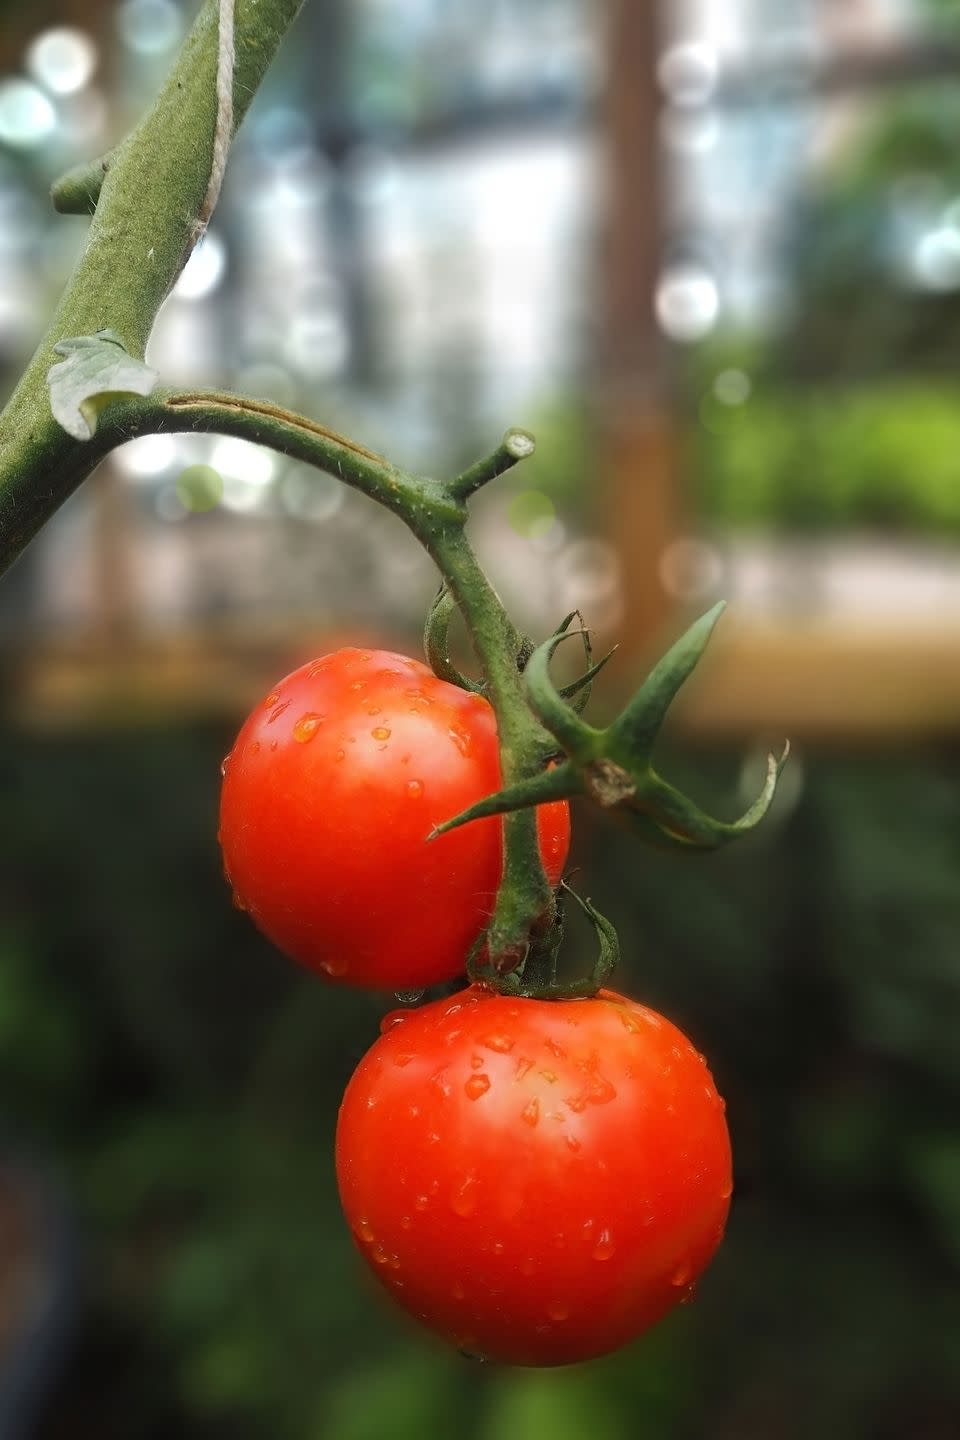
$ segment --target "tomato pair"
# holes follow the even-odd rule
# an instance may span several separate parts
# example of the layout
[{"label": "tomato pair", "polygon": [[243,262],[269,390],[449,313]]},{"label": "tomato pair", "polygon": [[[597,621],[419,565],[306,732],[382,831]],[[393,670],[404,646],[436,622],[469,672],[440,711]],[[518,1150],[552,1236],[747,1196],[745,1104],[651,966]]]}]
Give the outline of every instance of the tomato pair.
[{"label": "tomato pair", "polygon": [[[523,1365],[564,1364],[604,1353],[631,1339],[688,1296],[721,1239],[731,1192],[731,1157],[723,1106],[702,1058],[675,1026],[646,1008],[605,990],[590,1000],[545,1001],[505,997],[471,985],[456,997],[391,1015],[346,1088],[337,1131],[336,1166],[343,1207],[360,1252],[399,1304],[468,1353]],[[502,821],[479,821],[428,842],[433,827],[500,787],[496,721],[486,700],[437,679],[424,665],[396,654],[345,649],[293,672],[250,714],[225,764],[220,820],[224,864],[238,903],[285,953],[336,981],[394,989],[420,989],[463,973],[469,952],[491,914],[502,870]],[[557,884],[570,844],[568,807],[562,801],[538,809],[540,848],[548,878]]]},{"label": "tomato pair", "polygon": [[[224,864],[237,902],[283,952],[336,981],[389,990],[421,989],[464,973],[467,956],[492,912],[502,869],[502,820],[481,820],[428,842],[431,829],[501,787],[495,714],[486,699],[438,679],[423,663],[389,652],[343,649],[287,675],[248,717],[225,764],[220,829]],[[551,884],[557,885],[569,850],[570,824],[567,802],[555,802],[537,811],[541,854]]]}]

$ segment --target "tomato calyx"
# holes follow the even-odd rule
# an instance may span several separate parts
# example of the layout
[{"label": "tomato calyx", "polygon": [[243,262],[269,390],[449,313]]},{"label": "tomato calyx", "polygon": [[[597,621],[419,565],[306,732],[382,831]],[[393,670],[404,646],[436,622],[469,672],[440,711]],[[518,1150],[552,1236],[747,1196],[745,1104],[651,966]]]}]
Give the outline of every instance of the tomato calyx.
[{"label": "tomato calyx", "polygon": [[768,810],[789,751],[788,741],[779,757],[769,754],[765,781],[755,802],[734,822],[714,818],[660,776],[651,765],[652,752],[670,704],[699,659],[724,608],[722,601],[696,621],[653,668],[637,693],[613,723],[602,731],[587,724],[552,683],[548,667],[557,647],[568,633],[564,627],[535,650],[525,669],[526,696],[538,721],[556,740],[565,758],[548,772],[525,779],[481,801],[436,829],[436,835],[483,816],[504,813],[554,799],[585,795],[604,810],[627,823],[634,832],[658,845],[687,850],[714,850],[756,827]]},{"label": "tomato calyx", "polygon": [[[605,987],[620,958],[619,940],[614,925],[589,900],[576,893],[566,881],[561,881],[558,891],[555,919],[539,933],[534,934],[524,953],[511,957],[499,957],[496,965],[492,964],[481,939],[466,965],[469,980],[499,993],[528,999],[551,1000],[566,1000],[592,997]],[[567,897],[573,900],[592,926],[597,942],[597,950],[590,972],[586,975],[570,979],[558,979],[558,960],[564,934],[564,902]]]}]

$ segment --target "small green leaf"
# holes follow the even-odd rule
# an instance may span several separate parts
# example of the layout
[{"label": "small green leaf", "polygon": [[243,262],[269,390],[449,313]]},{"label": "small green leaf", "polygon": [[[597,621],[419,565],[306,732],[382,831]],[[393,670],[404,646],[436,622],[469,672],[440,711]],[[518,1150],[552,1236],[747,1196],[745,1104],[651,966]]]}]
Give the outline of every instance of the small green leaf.
[{"label": "small green leaf", "polygon": [[79,441],[87,441],[94,436],[99,412],[117,396],[134,394],[144,396],[151,394],[159,378],[155,370],[129,355],[117,333],[106,328],[93,335],[65,338],[54,347],[55,353],[65,356],[64,360],[52,366],[48,373],[51,409],[56,420],[66,432]]}]

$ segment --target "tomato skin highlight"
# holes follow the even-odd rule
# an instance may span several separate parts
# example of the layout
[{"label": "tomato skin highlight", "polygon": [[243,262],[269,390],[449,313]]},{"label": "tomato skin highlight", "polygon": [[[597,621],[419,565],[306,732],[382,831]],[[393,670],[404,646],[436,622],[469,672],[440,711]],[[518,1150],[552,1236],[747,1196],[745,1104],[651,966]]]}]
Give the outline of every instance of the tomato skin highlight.
[{"label": "tomato skin highlight", "polygon": [[516,1365],[557,1366],[600,1356],[627,1343],[688,1297],[722,1238],[732,1191],[731,1152],[723,1105],[703,1059],[677,1027],[648,1008],[607,990],[588,1000],[546,1001],[513,999],[473,985],[459,995],[385,1018],[382,1035],[362,1059],[347,1086],[337,1128],[336,1165],[341,1200],[355,1243],[376,1277],[405,1309],[466,1352]]},{"label": "tomato skin highlight", "polygon": [[[237,903],[284,953],[335,981],[373,988],[420,989],[463,974],[469,951],[492,912],[502,869],[502,819],[480,820],[426,843],[432,828],[501,786],[495,715],[487,700],[440,680],[422,663],[394,653],[346,648],[303,666],[283,679],[247,718],[225,763],[220,812],[220,834],[224,867]],[[539,807],[537,814],[541,854],[551,884],[558,884],[569,848],[569,807],[562,801]]]}]

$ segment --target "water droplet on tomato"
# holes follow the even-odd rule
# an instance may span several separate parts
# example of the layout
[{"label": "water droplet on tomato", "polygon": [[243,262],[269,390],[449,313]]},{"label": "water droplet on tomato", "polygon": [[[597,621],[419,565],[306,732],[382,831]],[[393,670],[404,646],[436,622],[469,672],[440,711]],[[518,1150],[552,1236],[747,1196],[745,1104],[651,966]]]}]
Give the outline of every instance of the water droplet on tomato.
[{"label": "water droplet on tomato", "polygon": [[375,1239],[375,1234],[368,1220],[363,1217],[356,1222],[355,1233],[362,1242],[367,1244],[372,1243]]},{"label": "water droplet on tomato", "polygon": [[387,1264],[389,1259],[388,1253],[382,1244],[377,1244],[372,1251],[372,1257],[375,1263],[379,1265]]},{"label": "water droplet on tomato", "polygon": [[327,959],[320,961],[319,968],[327,975],[335,978],[343,975],[346,970],[346,963],[338,959]]},{"label": "water droplet on tomato", "polygon": [[533,1067],[534,1061],[522,1055],[517,1062],[515,1074],[515,1080],[522,1080],[529,1072]]},{"label": "water droplet on tomato", "polygon": [[414,1057],[409,1053],[403,1052],[395,1055],[393,1063],[397,1068],[402,1068],[409,1064]]},{"label": "water droplet on tomato", "polygon": [[696,1295],[696,1285],[691,1282],[687,1287],[679,1302],[682,1305],[689,1305],[694,1299]]},{"label": "water droplet on tomato", "polygon": [[451,1096],[452,1091],[452,1086],[448,1078],[446,1068],[440,1068],[430,1077],[432,1085],[445,1097]]},{"label": "water droplet on tomato", "polygon": [[294,740],[301,744],[306,743],[313,739],[319,727],[323,722],[324,716],[316,713],[306,713],[295,722],[292,732]]},{"label": "water droplet on tomato", "polygon": [[490,1035],[480,1041],[481,1045],[497,1053],[509,1053],[514,1048],[514,1041],[512,1037],[500,1033]]},{"label": "water droplet on tomato", "polygon": [[468,1218],[475,1213],[478,1201],[478,1189],[475,1177],[469,1175],[456,1192],[451,1203],[454,1213],[463,1218]]},{"label": "water droplet on tomato", "polygon": [[733,1188],[732,1183],[728,1181],[724,1185],[720,1192],[720,1198],[725,1201],[731,1197]]},{"label": "water droplet on tomato", "polygon": [[450,1290],[451,1297],[457,1300],[464,1300],[466,1292],[460,1282],[454,1282]]},{"label": "water droplet on tomato", "polygon": [[482,1068],[485,1062],[482,1056],[475,1054],[471,1058],[470,1064],[472,1069],[478,1070]]},{"label": "water droplet on tomato", "polygon": [[279,742],[275,739],[273,739],[270,744],[270,751],[277,751]]},{"label": "water droplet on tomato", "polygon": [[611,1082],[603,1076],[597,1075],[591,1081],[588,1091],[588,1098],[590,1103],[600,1105],[609,1103],[617,1098],[617,1091]]},{"label": "water droplet on tomato", "polygon": [[571,1151],[576,1152],[581,1149],[581,1143],[577,1138],[569,1134],[565,1136],[565,1142],[567,1146]]},{"label": "water droplet on tomato", "polygon": [[375,705],[367,707],[367,714],[372,717],[381,713],[381,707]]},{"label": "water droplet on tomato", "polygon": [[414,1204],[415,1209],[422,1212],[429,1206],[429,1197],[425,1194],[421,1194],[416,1197]]},{"label": "water droplet on tomato", "polygon": [[408,1215],[401,1216],[400,1224],[402,1229],[409,1230],[412,1225],[412,1218]]},{"label": "water droplet on tomato", "polygon": [[639,1033],[640,1027],[638,1021],[629,1013],[621,1007],[618,1011],[620,1021],[624,1028],[630,1033]]},{"label": "water droplet on tomato", "polygon": [[274,706],[274,707],[267,719],[267,725],[272,724],[291,706],[292,700],[288,699]]},{"label": "water droplet on tomato", "polygon": [[549,1069],[541,1068],[538,1072],[541,1077],[551,1084],[556,1083],[558,1078],[557,1074]]},{"label": "water droplet on tomato", "polygon": [[264,699],[263,704],[265,708],[269,708],[275,705],[279,699],[279,692],[273,691]]},{"label": "water droplet on tomato", "polygon": [[519,1268],[521,1273],[526,1276],[532,1276],[536,1268],[536,1263],[533,1257],[526,1257],[520,1264]]},{"label": "water droplet on tomato", "polygon": [[401,1004],[410,1005],[416,1005],[423,997],[425,990],[421,989],[399,990],[395,993],[395,997]]},{"label": "water droplet on tomato", "polygon": [[407,1012],[403,1011],[391,1011],[382,1018],[380,1022],[380,1032],[385,1033],[390,1030],[403,1023],[409,1018]]},{"label": "water droplet on tomato", "polygon": [[524,1108],[521,1113],[521,1117],[524,1122],[532,1128],[538,1125],[540,1110],[538,1097],[533,1097]]},{"label": "water droplet on tomato", "polygon": [[417,779],[413,779],[407,782],[406,789],[407,794],[412,798],[419,798],[423,793],[424,789],[423,782]]},{"label": "water droplet on tomato", "polygon": [[566,1050],[557,1042],[551,1038],[547,1038],[544,1043],[546,1049],[558,1059],[565,1059],[567,1054]]},{"label": "water droplet on tomato", "polygon": [[616,1248],[609,1229],[603,1227],[598,1236],[592,1252],[592,1258],[597,1261],[606,1261],[612,1257]]},{"label": "water droplet on tomato", "polygon": [[220,771],[221,778],[225,777],[231,756],[229,754],[221,760]]},{"label": "water droplet on tomato", "polygon": [[242,912],[246,912],[248,910],[248,906],[239,893],[235,889],[232,894],[232,903],[235,909]]},{"label": "water droplet on tomato", "polygon": [[342,762],[345,757],[345,751],[341,748],[337,748],[335,755],[335,760],[338,762]]},{"label": "water droplet on tomato", "polygon": [[683,1286],[689,1283],[692,1271],[689,1261],[683,1263],[676,1269],[671,1277],[671,1285],[675,1287]]},{"label": "water droplet on tomato", "polygon": [[465,732],[455,728],[448,729],[448,736],[454,744],[463,757],[468,758],[471,752],[471,748],[470,737]]},{"label": "water droplet on tomato", "polygon": [[556,1299],[548,1305],[547,1314],[550,1319],[559,1322],[563,1321],[569,1318],[570,1314],[570,1307],[565,1303]]},{"label": "water droplet on tomato", "polygon": [[492,1247],[492,1252],[498,1256],[503,1254],[505,1248],[503,1242],[499,1241],[495,1241]]},{"label": "water droplet on tomato", "polygon": [[482,1097],[490,1088],[491,1083],[488,1075],[481,1073],[472,1076],[465,1082],[464,1090],[469,1100],[476,1100]]}]

